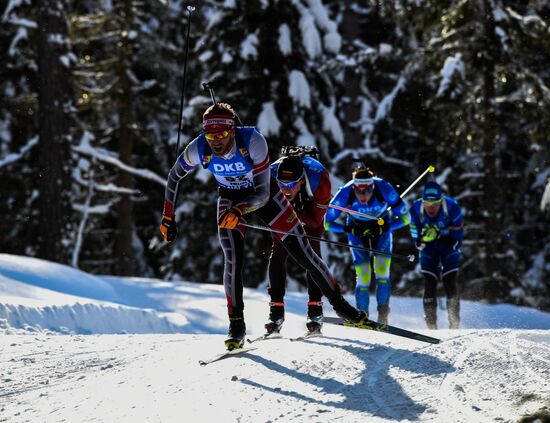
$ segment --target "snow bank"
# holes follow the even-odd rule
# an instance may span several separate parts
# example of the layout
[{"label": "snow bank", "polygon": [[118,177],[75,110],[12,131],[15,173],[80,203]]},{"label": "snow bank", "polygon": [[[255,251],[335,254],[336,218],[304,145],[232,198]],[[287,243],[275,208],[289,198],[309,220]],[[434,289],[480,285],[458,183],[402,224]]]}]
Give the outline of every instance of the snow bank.
[{"label": "snow bank", "polygon": [[114,290],[108,283],[97,277],[67,266],[33,258],[6,254],[0,254],[0,275],[13,280],[24,282],[28,284],[67,294],[98,300],[118,302],[121,300]]},{"label": "snow bank", "polygon": [[85,304],[77,303],[72,305],[35,307],[30,306],[7,304],[0,304],[0,333],[9,334],[17,334],[33,332],[43,333],[88,334],[112,334],[181,333],[185,331],[186,320],[180,315],[172,315],[162,316],[155,311],[130,308],[122,306],[107,306],[89,303]]},{"label": "snow bank", "polygon": [[[96,276],[62,265],[28,257],[0,255],[0,333],[27,333],[44,332],[84,334],[151,333],[225,334],[227,329],[227,313],[224,286],[178,281],[164,281],[148,278]],[[550,329],[550,314],[531,308],[514,306],[507,304],[491,305],[461,301],[461,329]],[[390,324],[412,330],[424,332],[422,298],[391,297]],[[269,297],[264,289],[244,289],[246,322],[249,336],[259,336],[263,331],[263,325],[269,314]],[[300,335],[305,329],[307,295],[288,289],[285,298],[285,332]],[[438,327],[445,330],[448,326],[445,301],[441,298],[438,309]],[[327,302],[324,308],[326,316],[335,314]],[[375,317],[375,303],[373,299],[370,310]],[[353,293],[345,296],[350,302],[354,303]]]}]

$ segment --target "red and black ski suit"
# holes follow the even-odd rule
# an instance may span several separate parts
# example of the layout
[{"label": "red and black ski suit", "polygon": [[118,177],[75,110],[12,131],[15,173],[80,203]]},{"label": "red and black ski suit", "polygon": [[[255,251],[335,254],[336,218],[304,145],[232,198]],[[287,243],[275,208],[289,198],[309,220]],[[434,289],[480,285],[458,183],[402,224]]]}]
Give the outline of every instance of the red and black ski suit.
[{"label": "red and black ski suit", "polygon": [[[301,158],[304,169],[303,183],[299,192],[291,202],[308,236],[322,237],[324,230],[323,220],[329,203],[331,199],[331,183],[329,173],[321,163],[309,156],[305,156]],[[270,319],[274,321],[284,316],[284,300],[287,274],[286,264],[289,253],[278,237],[272,236],[272,251],[268,265],[269,283],[269,292],[271,299],[271,308]],[[322,292],[310,273],[307,273],[308,305],[308,317],[322,316]],[[320,241],[310,239],[309,243],[317,255],[322,258]],[[272,176],[276,175],[280,159],[271,165]]]},{"label": "red and black ski suit", "polygon": [[[275,180],[271,178],[269,167],[269,159],[266,139],[255,128],[237,127],[234,145],[230,152],[223,157],[213,155],[203,134],[192,141],[186,148],[170,171],[166,189],[164,215],[174,216],[174,208],[179,183],[194,167],[199,165],[213,173],[219,186],[218,213],[219,218],[228,208],[236,206],[244,213],[241,222],[246,222],[249,216],[255,215],[271,228],[297,235],[278,234],[277,237],[296,262],[305,269],[333,306],[337,314],[347,320],[356,321],[363,317],[342,296],[338,285],[327,266],[311,247],[296,213],[289,202],[279,189]],[[225,260],[223,280],[227,299],[229,318],[244,316],[243,283],[242,279],[244,240],[246,227],[239,225],[234,229],[217,228]]]}]

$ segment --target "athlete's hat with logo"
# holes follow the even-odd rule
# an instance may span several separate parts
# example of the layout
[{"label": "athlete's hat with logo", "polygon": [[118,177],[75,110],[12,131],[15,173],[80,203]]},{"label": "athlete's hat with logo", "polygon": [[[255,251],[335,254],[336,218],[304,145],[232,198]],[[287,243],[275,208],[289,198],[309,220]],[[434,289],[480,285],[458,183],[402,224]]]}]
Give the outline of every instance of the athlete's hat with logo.
[{"label": "athlete's hat with logo", "polygon": [[352,174],[353,178],[353,185],[361,190],[372,189],[374,185],[374,172],[368,168],[362,167],[357,167]]},{"label": "athlete's hat with logo", "polygon": [[282,158],[279,164],[277,172],[277,180],[282,181],[297,181],[303,176],[304,172],[304,167],[301,158],[297,156],[288,156]]},{"label": "athlete's hat with logo", "polygon": [[228,103],[217,103],[209,107],[203,114],[203,128],[206,133],[213,133],[228,130],[234,125],[234,121],[236,114],[233,108]]},{"label": "athlete's hat with logo", "polygon": [[436,201],[441,199],[442,197],[442,193],[441,186],[434,181],[430,181],[426,183],[426,184],[423,191],[422,198],[423,200],[432,201]]}]

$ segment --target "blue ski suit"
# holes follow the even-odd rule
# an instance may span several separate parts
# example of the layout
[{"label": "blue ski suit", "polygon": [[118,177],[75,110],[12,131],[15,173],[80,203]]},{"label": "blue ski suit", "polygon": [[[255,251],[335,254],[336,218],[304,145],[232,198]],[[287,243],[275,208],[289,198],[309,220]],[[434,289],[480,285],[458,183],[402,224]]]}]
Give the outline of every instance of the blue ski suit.
[{"label": "blue ski suit", "polygon": [[[410,230],[412,238],[416,245],[421,247],[420,256],[421,271],[425,274],[429,274],[437,280],[451,273],[458,272],[461,258],[461,252],[460,248],[463,240],[463,230],[462,211],[456,200],[448,196],[444,196],[439,210],[437,214],[434,218],[430,218],[424,211],[421,199],[416,200],[413,204],[410,210],[411,219]],[[430,242],[422,243],[421,237],[422,229],[430,225],[436,226],[439,236],[434,240]]]},{"label": "blue ski suit", "polygon": [[[360,310],[368,312],[369,304],[369,288],[371,280],[371,269],[370,252],[353,248],[353,246],[367,247],[385,253],[392,254],[392,232],[409,224],[410,218],[407,206],[392,185],[383,179],[375,177],[374,182],[375,186],[372,196],[366,204],[361,204],[356,197],[353,190],[353,179],[339,189],[330,204],[325,219],[325,230],[337,233],[343,233],[351,226],[363,227],[376,221],[347,212],[345,224],[336,222],[343,212],[330,207],[331,204],[376,217],[382,217],[389,222],[388,230],[375,237],[360,237],[347,233],[356,272],[356,286],[355,293],[357,306]],[[390,294],[390,273],[391,257],[374,253],[373,258],[374,271],[377,285],[376,298],[379,307],[388,305]]]}]

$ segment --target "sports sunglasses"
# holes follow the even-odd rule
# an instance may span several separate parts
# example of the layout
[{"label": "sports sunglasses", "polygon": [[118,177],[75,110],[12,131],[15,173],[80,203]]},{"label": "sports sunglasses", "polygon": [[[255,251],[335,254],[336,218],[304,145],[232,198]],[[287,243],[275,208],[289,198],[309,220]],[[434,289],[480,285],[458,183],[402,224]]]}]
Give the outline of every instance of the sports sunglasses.
[{"label": "sports sunglasses", "polygon": [[442,201],[442,199],[437,199],[439,200],[422,200],[422,204],[428,206],[434,206],[441,203]]},{"label": "sports sunglasses", "polygon": [[296,186],[302,179],[302,177],[301,176],[298,180],[287,182],[286,183],[279,180],[277,180],[278,184],[283,187],[288,188],[292,188]]},{"label": "sports sunglasses", "polygon": [[204,134],[206,139],[210,141],[222,139],[228,136],[229,134],[229,130],[223,130],[225,131],[221,131],[213,133],[206,133]]}]

